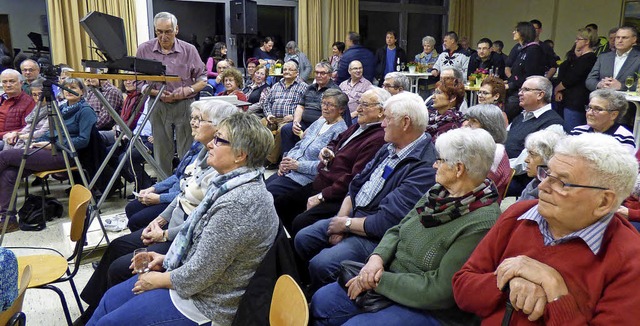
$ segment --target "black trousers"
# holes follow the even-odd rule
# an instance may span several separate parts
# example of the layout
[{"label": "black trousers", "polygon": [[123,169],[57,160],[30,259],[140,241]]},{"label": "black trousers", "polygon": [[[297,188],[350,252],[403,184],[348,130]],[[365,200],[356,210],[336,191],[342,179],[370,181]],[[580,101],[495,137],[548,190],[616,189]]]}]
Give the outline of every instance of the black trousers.
[{"label": "black trousers", "polygon": [[342,202],[342,198],[338,201],[326,201],[306,211],[306,207],[308,198],[319,193],[318,191],[314,189],[312,184],[308,184],[300,189],[280,196],[274,199],[274,203],[277,213],[286,229],[290,234],[292,238],[303,228],[312,224],[321,219],[332,217],[339,211]]},{"label": "black trousers", "polygon": [[[83,300],[91,307],[96,307],[104,294],[109,288],[122,282],[128,279],[132,276],[132,270],[129,268],[134,250],[145,247],[141,239],[143,228],[128,235],[117,238],[112,241],[107,248],[99,264],[80,295]],[[162,254],[166,254],[170,246],[171,242],[166,242],[162,243],[155,243],[148,246],[148,250]]]}]

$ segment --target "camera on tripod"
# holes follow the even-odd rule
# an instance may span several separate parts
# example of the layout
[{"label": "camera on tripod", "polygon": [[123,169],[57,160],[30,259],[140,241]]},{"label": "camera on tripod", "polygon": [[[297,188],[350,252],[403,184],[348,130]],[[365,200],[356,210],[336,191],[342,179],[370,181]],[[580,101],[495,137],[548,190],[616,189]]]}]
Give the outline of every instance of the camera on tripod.
[{"label": "camera on tripod", "polygon": [[39,62],[40,68],[40,75],[47,80],[55,82],[57,82],[63,68],[59,65],[54,65],[47,61],[49,60],[42,60],[45,62]]}]

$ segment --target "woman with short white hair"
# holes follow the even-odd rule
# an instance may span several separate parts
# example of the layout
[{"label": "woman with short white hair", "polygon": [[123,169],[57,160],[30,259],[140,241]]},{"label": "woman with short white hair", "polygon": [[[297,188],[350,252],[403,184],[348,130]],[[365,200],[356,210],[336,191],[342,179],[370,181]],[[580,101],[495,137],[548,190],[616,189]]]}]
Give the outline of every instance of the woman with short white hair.
[{"label": "woman with short white hair", "polygon": [[548,162],[554,154],[554,148],[559,140],[565,137],[564,133],[560,133],[548,130],[540,130],[527,136],[525,140],[525,147],[527,151],[527,156],[525,159],[527,176],[533,179],[526,186],[518,200],[519,201],[538,199],[538,185],[542,182],[536,177],[538,166],[546,166]]},{"label": "woman with short white hair", "polygon": [[[311,313],[315,325],[337,325],[398,324],[397,316],[402,316],[402,325],[432,325],[471,324],[474,317],[461,311],[454,302],[451,279],[495,222],[500,213],[497,190],[491,181],[486,179],[495,151],[495,144],[488,132],[482,129],[461,128],[442,134],[434,144],[440,156],[433,165],[437,169],[435,185],[423,195],[400,223],[388,230],[358,275],[348,280],[346,284],[332,283],[321,288],[312,298]],[[364,296],[375,299],[376,305],[368,305]]]}]

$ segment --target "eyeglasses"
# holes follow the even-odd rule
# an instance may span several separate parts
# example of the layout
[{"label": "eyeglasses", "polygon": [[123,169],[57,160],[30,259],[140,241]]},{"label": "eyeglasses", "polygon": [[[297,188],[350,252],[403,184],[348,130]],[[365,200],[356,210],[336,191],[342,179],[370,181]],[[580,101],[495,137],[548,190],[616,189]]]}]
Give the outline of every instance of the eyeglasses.
[{"label": "eyeglasses", "polygon": [[218,147],[224,145],[229,145],[231,144],[230,141],[227,140],[222,138],[217,134],[216,134],[213,139],[213,141],[214,145]]},{"label": "eyeglasses", "polygon": [[493,93],[486,91],[478,91],[478,95],[487,96],[491,95]]},{"label": "eyeglasses", "polygon": [[321,104],[321,106],[326,107],[333,108],[337,108],[337,105],[333,103],[325,101],[322,101]]},{"label": "eyeglasses", "polygon": [[317,75],[324,76],[325,76],[329,73],[326,71],[315,71],[315,74]]},{"label": "eyeglasses", "polygon": [[383,84],[383,88],[387,89],[385,88],[397,89],[401,87],[399,86],[395,86],[391,84],[385,83]]},{"label": "eyeglasses", "polygon": [[608,190],[608,188],[595,186],[583,185],[578,184],[566,183],[561,180],[557,177],[550,175],[548,167],[544,165],[539,165],[537,168],[537,178],[542,182],[547,181],[551,189],[561,194],[566,194],[567,190],[569,190],[565,188],[582,188],[604,190]]},{"label": "eyeglasses", "polygon": [[349,68],[349,70],[363,70],[363,67],[351,67],[353,68]]},{"label": "eyeglasses", "polygon": [[535,91],[544,92],[544,90],[540,89],[524,87],[521,87],[519,91],[518,92],[518,93],[522,93],[526,92]]},{"label": "eyeglasses", "polygon": [[20,70],[23,72],[34,72],[37,70],[33,68],[25,68]]},{"label": "eyeglasses", "polygon": [[585,112],[591,111],[592,112],[596,114],[598,114],[604,112],[609,112],[616,111],[618,110],[611,110],[599,107],[588,105],[586,105],[585,108]]},{"label": "eyeglasses", "polygon": [[363,106],[361,107],[367,108],[380,105],[382,104],[379,102],[373,102],[369,103],[360,101],[356,101],[356,104],[359,106]]}]

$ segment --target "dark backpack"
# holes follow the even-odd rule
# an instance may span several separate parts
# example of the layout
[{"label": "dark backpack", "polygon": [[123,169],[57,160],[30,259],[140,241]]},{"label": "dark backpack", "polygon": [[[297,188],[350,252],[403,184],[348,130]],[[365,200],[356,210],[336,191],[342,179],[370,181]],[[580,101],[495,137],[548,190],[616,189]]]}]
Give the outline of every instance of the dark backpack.
[{"label": "dark backpack", "polygon": [[42,196],[32,195],[28,195],[23,205],[18,212],[20,229],[24,231],[40,231],[46,227],[46,221],[50,221],[56,218],[61,218],[64,210],[63,205],[57,200],[53,198],[49,198],[45,197],[45,210],[42,209],[43,201]]}]

